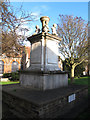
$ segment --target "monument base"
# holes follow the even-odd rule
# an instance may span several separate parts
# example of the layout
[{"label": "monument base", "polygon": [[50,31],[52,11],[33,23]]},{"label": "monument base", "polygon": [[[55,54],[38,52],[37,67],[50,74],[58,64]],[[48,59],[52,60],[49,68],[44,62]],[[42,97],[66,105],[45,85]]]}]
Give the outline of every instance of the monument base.
[{"label": "monument base", "polygon": [[[75,117],[77,117],[78,114],[80,114],[81,110],[86,108],[84,108],[88,103],[88,97],[85,96],[88,96],[88,90],[87,86],[79,85],[68,85],[68,87],[66,87],[50,90],[42,91],[38,91],[34,89],[30,88],[26,88],[21,86],[18,84],[16,85],[6,85],[2,86],[2,98],[3,102],[7,104],[9,108],[8,110],[10,110],[13,114],[19,118],[29,119],[30,118],[37,119],[44,118],[62,118],[67,117],[66,114],[71,116],[67,116],[70,118]],[[8,115],[8,118],[12,117],[10,116],[12,115]],[[71,112],[71,114],[67,114],[70,112]],[[2,116],[4,117],[4,112]],[[6,108],[1,108],[4,109]],[[85,103],[84,101],[85,99]],[[77,110],[76,108],[77,106]]]},{"label": "monument base", "polygon": [[31,86],[32,88],[36,88],[41,90],[54,89],[56,88],[68,86],[68,74],[65,72],[63,72],[59,70],[60,71],[47,71],[49,72],[38,71],[34,72],[36,71],[21,71],[20,74],[20,84],[23,86],[29,87]]}]

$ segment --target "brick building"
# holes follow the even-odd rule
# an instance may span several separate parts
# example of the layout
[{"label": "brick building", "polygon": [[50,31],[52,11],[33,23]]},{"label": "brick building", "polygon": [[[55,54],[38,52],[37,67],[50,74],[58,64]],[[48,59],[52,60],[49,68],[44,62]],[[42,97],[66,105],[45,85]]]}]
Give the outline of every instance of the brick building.
[{"label": "brick building", "polygon": [[4,54],[2,54],[2,56],[0,58],[0,75],[4,74],[2,73],[7,73],[16,72],[16,71],[21,69],[21,67],[22,65],[24,70],[26,67],[29,67],[30,61],[30,47],[25,47],[25,51],[23,51],[21,55],[19,55],[16,57],[8,57]]},{"label": "brick building", "polygon": [[20,69],[21,63],[20,64],[21,60],[21,56],[20,56],[16,58],[12,57],[8,57],[3,54],[1,58],[0,59],[0,74],[4,73],[8,73],[13,72]]}]

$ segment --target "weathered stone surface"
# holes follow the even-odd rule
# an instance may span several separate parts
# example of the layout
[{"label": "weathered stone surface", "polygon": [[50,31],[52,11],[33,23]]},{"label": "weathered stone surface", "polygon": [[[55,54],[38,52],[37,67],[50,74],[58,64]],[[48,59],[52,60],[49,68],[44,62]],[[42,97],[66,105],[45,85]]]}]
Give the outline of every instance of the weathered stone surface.
[{"label": "weathered stone surface", "polygon": [[[7,86],[3,86],[3,95],[2,93],[3,103],[4,101],[7,105],[8,104],[14,114],[16,112],[20,118],[57,118],[59,116],[65,115],[65,113],[69,112],[71,110],[80,104],[81,104],[83,108],[83,106],[82,101],[85,100],[87,95],[88,95],[88,91],[87,86],[75,85],[71,85],[67,87],[57,89],[42,91],[37,91],[34,89],[30,88],[26,88],[19,85],[5,85]],[[75,100],[74,100],[70,102],[68,101],[68,97],[73,94],[75,94]],[[86,100],[84,104],[88,102]]]},{"label": "weathered stone surface", "polygon": [[20,84],[23,86],[32,86],[33,88],[37,88],[41,90],[53,89],[66,86],[68,85],[68,74],[59,70],[61,69],[58,66],[58,43],[60,42],[61,38],[57,37],[57,36],[42,32],[36,35],[34,35],[28,38],[32,45],[30,57],[31,58],[30,63],[30,67],[24,71],[21,71],[20,74]]},{"label": "weathered stone surface", "polygon": [[48,16],[44,16],[40,18],[42,25],[42,32],[46,32],[45,33],[49,32],[49,28],[48,25],[50,18]]},{"label": "weathered stone surface", "polygon": [[52,32],[52,34],[57,35],[58,35],[56,30],[57,24],[53,24],[53,27],[51,28]]},{"label": "weathered stone surface", "polygon": [[61,87],[68,86],[68,80],[67,82],[68,77],[67,73],[62,73],[64,74],[60,73],[62,74],[58,73],[54,73],[50,74],[48,73],[44,74],[46,73],[42,73],[40,74],[39,72],[37,73],[32,72],[31,74],[29,70],[27,73],[27,74],[23,72],[24,73],[20,75],[20,84],[23,86],[32,86],[33,88],[37,88],[41,90],[53,89]]},{"label": "weathered stone surface", "polygon": [[40,18],[40,19],[42,23],[42,32],[37,34],[33,35],[32,36],[27,38],[31,43],[31,50],[30,59],[31,57],[30,63],[30,67],[24,71],[21,71],[20,74],[20,84],[23,86],[32,86],[33,88],[37,88],[41,90],[53,89],[66,86],[68,85],[68,74],[64,72],[61,72],[60,68],[58,66],[58,45],[61,40],[62,39],[54,35],[48,33],[49,29],[48,27],[48,23],[50,19],[49,17],[45,16],[44,16]]},{"label": "weathered stone surface", "polygon": [[31,58],[31,65],[34,64],[41,64],[41,49],[42,51],[41,46],[41,42],[39,40],[37,43],[33,43],[32,45]]},{"label": "weathered stone surface", "polygon": [[35,35],[28,38],[28,39],[31,43],[32,45],[31,54],[30,59],[31,57],[30,67],[28,69],[32,71],[32,70],[35,71],[39,70],[44,71],[49,71],[60,70],[60,68],[58,66],[58,43],[60,42],[61,38],[59,38],[56,36],[52,35],[48,33],[41,33],[36,35]]}]

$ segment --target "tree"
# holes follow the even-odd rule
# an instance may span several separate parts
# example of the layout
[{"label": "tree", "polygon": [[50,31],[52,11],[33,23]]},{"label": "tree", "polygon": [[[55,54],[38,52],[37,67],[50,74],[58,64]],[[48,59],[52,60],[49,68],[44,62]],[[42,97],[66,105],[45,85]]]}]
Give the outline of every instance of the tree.
[{"label": "tree", "polygon": [[[85,66],[87,66],[87,62],[84,62],[75,67],[75,77],[79,77],[83,75],[83,71],[85,71]],[[68,77],[70,78],[71,67],[69,65],[68,67],[67,59],[69,58],[66,58],[63,62],[63,70],[68,72]],[[69,62],[70,62],[70,61],[69,60]]]},{"label": "tree", "polygon": [[85,71],[85,64],[84,66],[85,63],[84,62],[75,67],[75,76],[78,77],[83,76],[83,71]]},{"label": "tree", "polygon": [[[18,34],[18,30],[20,31],[21,28],[22,30],[22,26],[26,24],[30,24],[32,20],[33,21],[35,17],[36,16],[32,16],[31,13],[27,13],[23,11],[22,6],[15,11],[14,7],[12,6],[11,5],[9,1],[8,0],[4,0],[4,2],[0,2],[0,8],[3,8],[1,9],[0,20],[0,28],[2,28],[2,33],[0,33],[0,36],[2,36],[2,53],[5,53],[7,56],[12,53],[14,54],[14,53],[16,54],[20,52],[21,51],[20,48],[23,43],[23,42],[25,39],[25,35],[26,34],[20,35]],[[24,33],[25,33],[26,27],[24,31],[23,29]]]},{"label": "tree", "polygon": [[74,80],[74,73],[75,67],[82,63],[83,62],[87,59],[88,59],[87,50],[88,52],[88,24],[80,17],[76,17],[69,15],[71,16],[65,15],[59,15],[59,23],[57,28],[57,32],[58,34],[62,39],[62,41],[60,43],[60,48],[59,46],[60,52],[64,57],[65,58],[69,58],[65,60],[67,60],[67,64],[70,68],[71,72],[71,84]]}]

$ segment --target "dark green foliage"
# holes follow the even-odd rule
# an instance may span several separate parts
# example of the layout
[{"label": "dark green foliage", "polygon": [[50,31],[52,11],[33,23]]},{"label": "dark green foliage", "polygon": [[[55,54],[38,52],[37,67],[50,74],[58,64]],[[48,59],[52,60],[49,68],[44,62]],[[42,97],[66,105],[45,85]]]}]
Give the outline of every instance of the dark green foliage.
[{"label": "dark green foliage", "polygon": [[[79,77],[83,75],[83,71],[85,70],[85,63],[84,62],[75,67],[75,72],[74,70],[75,74],[75,77]],[[65,61],[63,61],[63,67],[64,71],[67,71],[68,72],[68,76],[70,79],[71,69],[71,65],[68,65],[69,60],[65,59]]]},{"label": "dark green foliage", "polygon": [[10,81],[14,81],[19,80],[19,73],[17,72],[14,72],[10,73],[5,73],[3,74],[3,78],[9,78]]},{"label": "dark green foliage", "polygon": [[67,72],[68,72],[68,76],[70,79],[71,71],[71,67],[68,66],[67,60],[66,60],[64,61],[63,62],[63,70]]},{"label": "dark green foliage", "polygon": [[11,77],[11,73],[3,73],[3,78],[7,78]]},{"label": "dark green foliage", "polygon": [[81,64],[77,66],[76,65],[75,72],[75,77],[79,77],[83,75],[83,71],[85,71],[85,67],[84,67],[83,63]]}]

